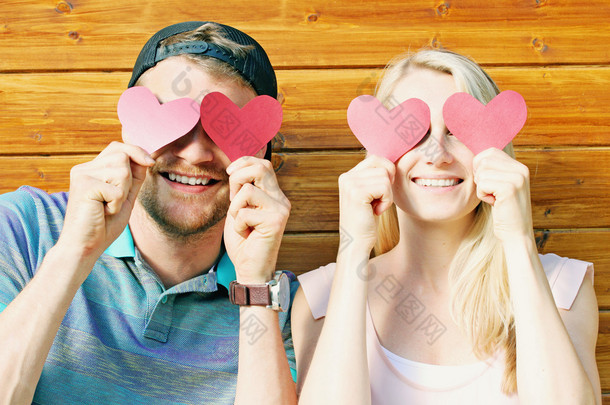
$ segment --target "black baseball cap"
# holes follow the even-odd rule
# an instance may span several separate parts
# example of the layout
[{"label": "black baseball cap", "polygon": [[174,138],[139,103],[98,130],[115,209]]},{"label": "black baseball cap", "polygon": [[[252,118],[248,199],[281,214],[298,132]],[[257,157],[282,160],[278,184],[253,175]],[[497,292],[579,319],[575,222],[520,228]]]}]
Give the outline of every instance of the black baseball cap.
[{"label": "black baseball cap", "polygon": [[[166,58],[182,54],[200,54],[218,59],[234,67],[254,89],[258,95],[267,95],[277,99],[277,82],[274,70],[264,49],[250,36],[232,27],[218,23],[202,21],[190,21],[171,25],[162,29],[153,35],[146,43],[137,57],[128,86],[133,87],[141,75],[147,70]],[[174,35],[197,29],[207,23],[212,23],[221,28],[221,34],[227,38],[239,44],[254,47],[242,57],[234,54],[225,48],[203,41],[188,41],[167,46],[159,47],[160,42]],[[270,160],[271,152],[271,142],[268,142],[265,158]]]}]

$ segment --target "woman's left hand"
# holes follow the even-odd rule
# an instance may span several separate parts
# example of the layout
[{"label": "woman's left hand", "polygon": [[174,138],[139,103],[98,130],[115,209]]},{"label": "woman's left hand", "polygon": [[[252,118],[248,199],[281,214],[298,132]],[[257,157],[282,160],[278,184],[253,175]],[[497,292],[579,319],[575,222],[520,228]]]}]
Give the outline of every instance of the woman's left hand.
[{"label": "woman's left hand", "polygon": [[510,241],[512,238],[533,237],[533,229],[530,198],[529,169],[524,165],[517,161],[501,150],[494,148],[490,148],[476,155],[473,160],[474,180],[477,187],[477,197],[492,206],[492,213],[494,225],[494,232],[497,237],[504,242]]}]

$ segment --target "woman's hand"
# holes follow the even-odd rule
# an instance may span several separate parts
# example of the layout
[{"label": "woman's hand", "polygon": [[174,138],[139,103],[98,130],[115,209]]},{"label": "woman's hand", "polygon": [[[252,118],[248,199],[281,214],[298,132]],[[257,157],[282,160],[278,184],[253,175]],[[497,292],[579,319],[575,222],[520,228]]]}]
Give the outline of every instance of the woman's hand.
[{"label": "woman's hand", "polygon": [[533,238],[533,229],[530,198],[529,171],[527,167],[497,148],[490,148],[476,155],[473,161],[474,179],[477,189],[477,197],[483,201],[493,206],[492,211],[495,235],[503,242],[507,242],[514,238]]},{"label": "woman's hand", "polygon": [[369,156],[349,171],[342,174],[339,178],[340,210],[340,228],[341,244],[355,242],[371,251],[376,241],[377,237],[375,216],[378,216],[390,207],[393,201],[392,188],[396,169],[393,163],[387,159],[376,156]]}]

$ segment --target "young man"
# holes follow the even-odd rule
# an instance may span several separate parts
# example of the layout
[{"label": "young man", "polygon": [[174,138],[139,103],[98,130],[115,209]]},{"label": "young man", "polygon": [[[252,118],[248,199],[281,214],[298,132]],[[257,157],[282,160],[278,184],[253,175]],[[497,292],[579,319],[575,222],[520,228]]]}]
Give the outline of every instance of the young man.
[{"label": "young man", "polygon": [[[293,298],[296,282],[274,272],[277,255],[291,205],[279,188],[269,157],[269,143],[255,156],[231,161],[209,138],[199,122],[191,132],[150,155],[132,144],[113,142],[90,162],[72,168],[69,193],[48,194],[27,186],[0,198],[0,403],[137,403],[284,404],[297,403],[291,369],[295,368],[289,320],[289,301],[279,302],[277,296]],[[162,103],[187,96],[199,103],[209,92],[220,91],[241,107],[257,95],[277,96],[276,76],[263,49],[252,38],[233,28],[215,23],[191,22],[168,26],[151,37],[138,56],[129,86],[146,86]],[[283,306],[286,312],[278,312],[271,307]]]}]

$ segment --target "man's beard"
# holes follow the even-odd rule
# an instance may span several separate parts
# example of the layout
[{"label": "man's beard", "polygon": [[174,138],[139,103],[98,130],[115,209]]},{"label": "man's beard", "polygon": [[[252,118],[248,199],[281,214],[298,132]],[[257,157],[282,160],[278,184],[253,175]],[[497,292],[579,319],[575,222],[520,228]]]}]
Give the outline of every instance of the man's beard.
[{"label": "man's beard", "polygon": [[[153,181],[159,172],[169,171],[167,167],[173,165],[164,165],[162,169],[158,163],[152,168],[139,193],[138,200],[146,212],[155,222],[163,233],[172,238],[189,239],[202,235],[208,230],[225,218],[230,204],[227,187],[225,192],[220,191],[214,194],[214,200],[204,201],[197,195],[184,194],[177,196],[166,196],[176,202],[181,200],[186,202],[199,200],[201,204],[209,205],[210,210],[204,213],[190,212],[179,218],[172,216],[172,209],[170,205],[163,205],[160,199],[157,184]],[[202,170],[201,174],[213,175],[214,178],[222,178],[221,182],[228,183],[226,172],[220,169]]]}]

